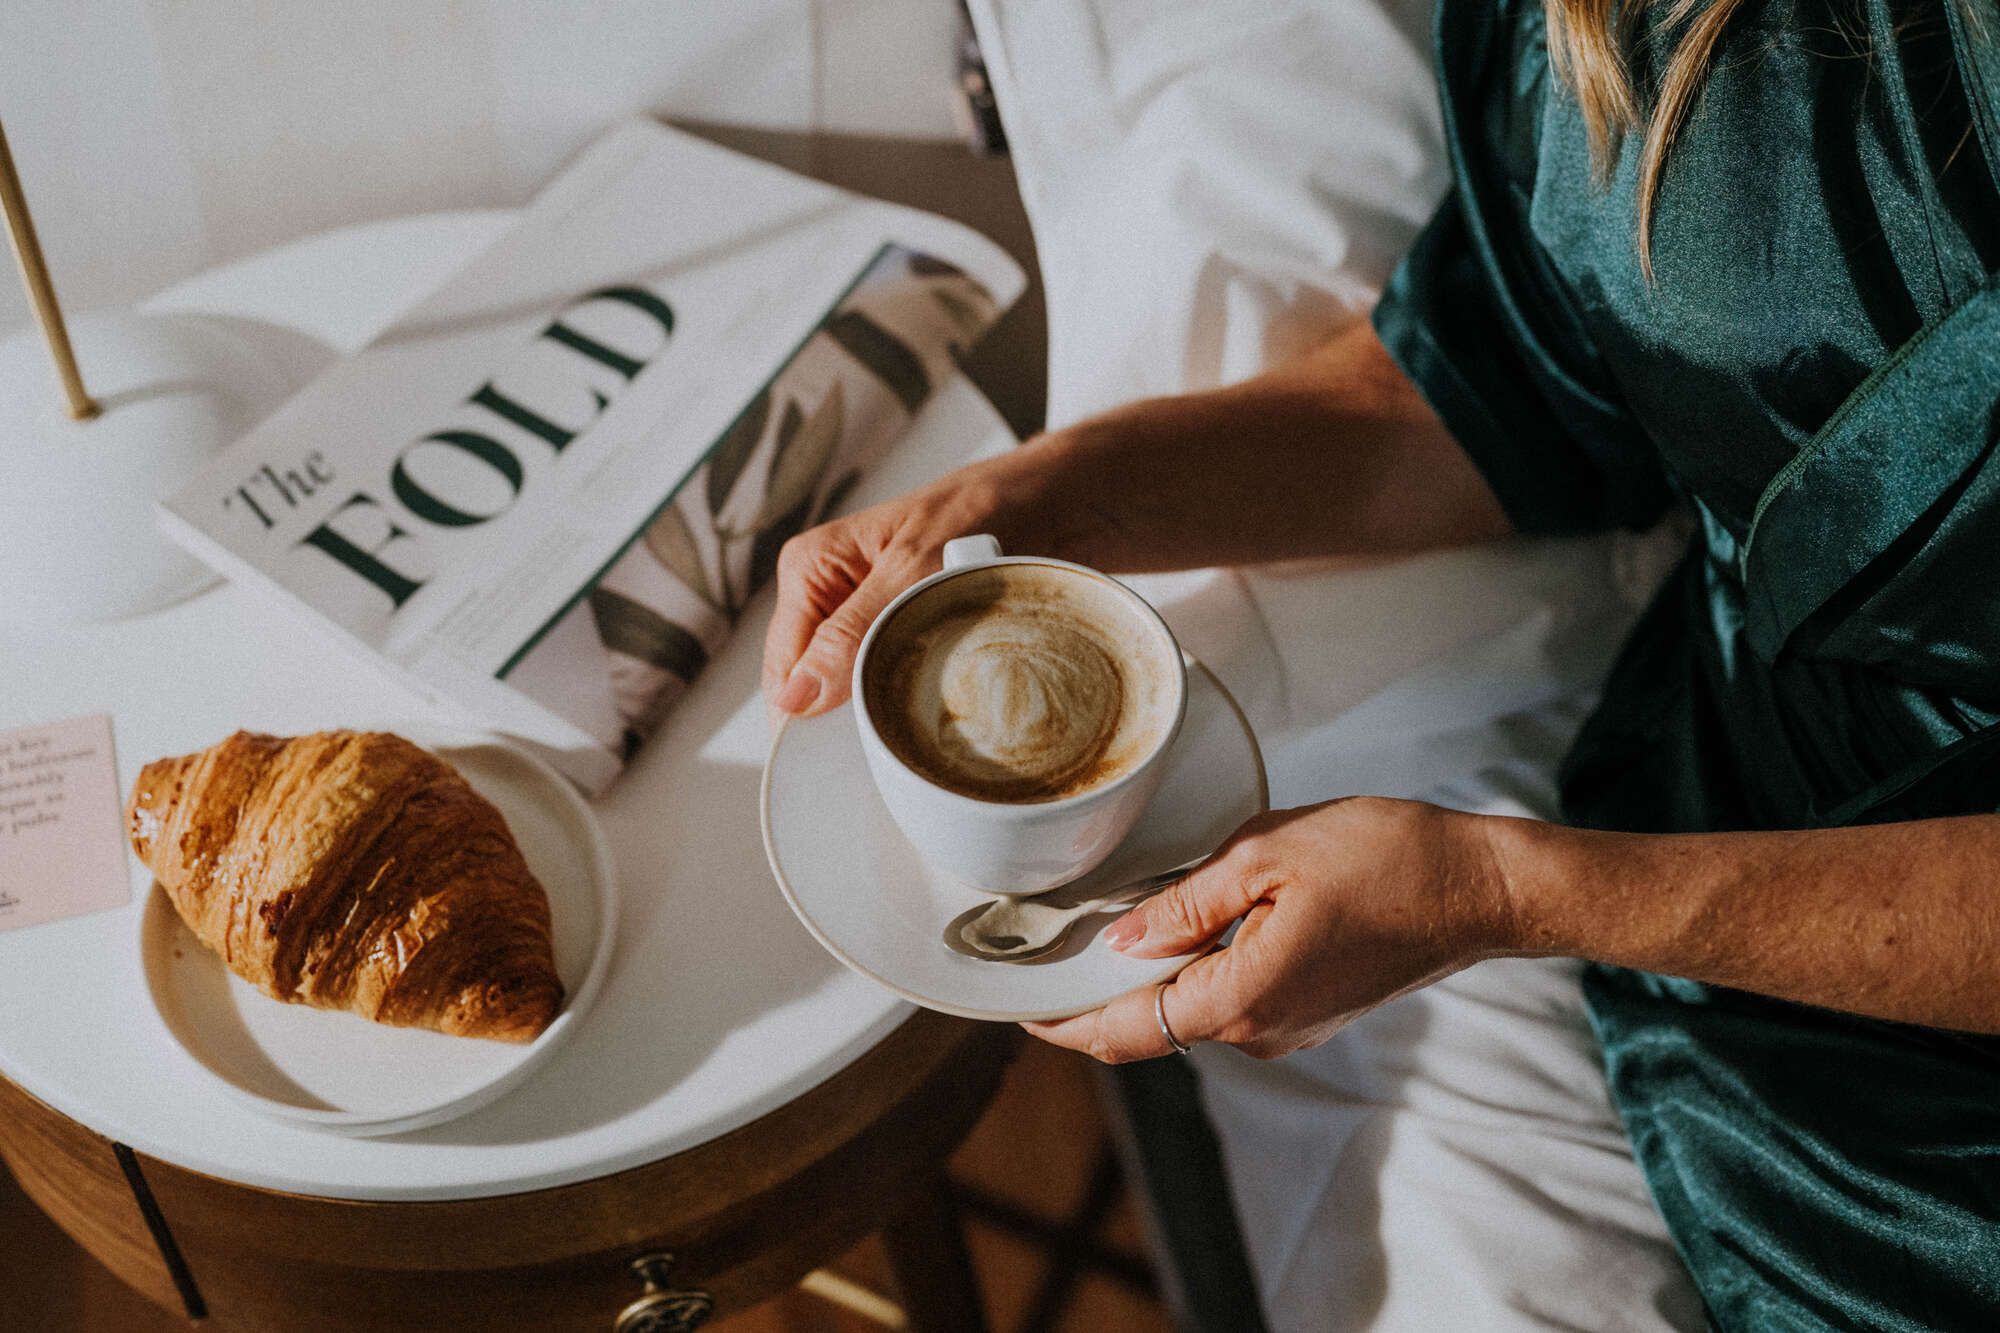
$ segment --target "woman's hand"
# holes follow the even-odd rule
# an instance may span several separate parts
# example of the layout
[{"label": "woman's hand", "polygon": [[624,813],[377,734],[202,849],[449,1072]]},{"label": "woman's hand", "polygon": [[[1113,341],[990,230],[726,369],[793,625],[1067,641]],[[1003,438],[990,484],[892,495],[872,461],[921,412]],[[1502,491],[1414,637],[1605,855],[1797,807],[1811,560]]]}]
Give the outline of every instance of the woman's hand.
[{"label": "woman's hand", "polygon": [[920,490],[811,529],[785,543],[778,564],[778,602],[766,639],[762,684],[775,709],[807,717],[827,710],[847,699],[855,654],[871,622],[896,595],[940,568],[942,547],[955,537],[993,531],[1005,542],[1033,539],[1009,513],[1022,489],[1013,479],[1031,448],[1025,445],[1013,455],[965,467]]},{"label": "woman's hand", "polygon": [[[1180,973],[1164,995],[1168,1023],[1181,1042],[1219,1041],[1267,1059],[1319,1044],[1352,1019],[1391,998],[1442,978],[1474,962],[1506,953],[1514,929],[1508,891],[1488,839],[1488,819],[1419,803],[1375,798],[1352,798],[1259,816],[1245,824],[1208,863],[1126,915],[1105,932],[1114,946],[1136,957],[1167,957],[1209,944],[1240,918],[1243,924],[1228,947],[1213,951]],[[1159,1056],[1170,1049],[1155,1019],[1155,988],[1148,987],[1074,1019],[1023,1025],[1038,1037],[1113,1063]]]},{"label": "woman's hand", "polygon": [[973,533],[992,532],[1007,550],[1074,560],[1108,572],[1147,572],[1320,556],[1406,552],[1489,539],[1509,530],[1504,515],[1478,472],[1381,345],[1366,320],[1359,320],[1318,351],[1249,381],[1213,390],[1137,402],[1043,436],[1003,456],[972,465],[910,495],[813,529],[786,544],[779,565],[778,607],[766,643],[763,685],[777,710],[804,716],[824,711],[846,699],[855,651],[870,622],[893,597],[940,566],[944,542]]}]

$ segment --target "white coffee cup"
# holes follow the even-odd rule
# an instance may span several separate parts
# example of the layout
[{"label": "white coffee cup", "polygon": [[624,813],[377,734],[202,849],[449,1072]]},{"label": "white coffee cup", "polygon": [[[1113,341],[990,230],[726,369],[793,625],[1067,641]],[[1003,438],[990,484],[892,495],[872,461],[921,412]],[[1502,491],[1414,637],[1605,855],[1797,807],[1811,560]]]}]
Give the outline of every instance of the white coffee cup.
[{"label": "white coffee cup", "polygon": [[[855,715],[869,769],[886,805],[905,837],[929,865],[964,884],[995,894],[1022,895],[1046,891],[1081,876],[1102,863],[1128,835],[1158,789],[1185,714],[1187,690],[1185,661],[1167,625],[1143,598],[1108,576],[1075,563],[1037,557],[1004,557],[994,536],[977,534],[946,544],[942,571],[914,585],[889,604],[870,627],[857,654],[852,683]],[[883,740],[869,714],[863,679],[880,632],[903,605],[937,584],[975,570],[1003,564],[1036,565],[1109,585],[1158,631],[1156,668],[1167,674],[1172,686],[1171,721],[1148,754],[1116,777],[1074,795],[1048,801],[1012,802],[979,799],[938,785],[906,765]]]}]

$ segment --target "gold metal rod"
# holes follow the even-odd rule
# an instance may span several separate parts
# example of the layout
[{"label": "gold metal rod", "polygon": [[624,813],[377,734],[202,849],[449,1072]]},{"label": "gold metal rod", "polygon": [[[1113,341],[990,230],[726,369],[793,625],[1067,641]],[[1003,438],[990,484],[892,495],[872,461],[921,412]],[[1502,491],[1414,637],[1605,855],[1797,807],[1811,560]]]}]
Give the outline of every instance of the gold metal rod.
[{"label": "gold metal rod", "polygon": [[4,127],[0,127],[0,200],[15,255],[37,321],[45,337],[65,395],[68,414],[73,420],[88,420],[99,415],[101,408],[85,388],[50,276],[6,139]]},{"label": "gold metal rod", "polygon": [[852,1313],[893,1330],[908,1329],[908,1316],[900,1306],[865,1286],[822,1268],[808,1273],[798,1282],[801,1289]]}]

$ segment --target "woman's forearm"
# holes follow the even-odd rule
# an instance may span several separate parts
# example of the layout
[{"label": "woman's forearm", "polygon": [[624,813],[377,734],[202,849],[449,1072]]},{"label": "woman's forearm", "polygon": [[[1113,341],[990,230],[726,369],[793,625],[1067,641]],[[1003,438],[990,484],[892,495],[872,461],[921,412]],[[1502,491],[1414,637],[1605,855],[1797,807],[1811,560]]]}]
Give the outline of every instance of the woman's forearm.
[{"label": "woman's forearm", "polygon": [[1708,982],[1879,1018],[1978,1032],[2000,1033],[2000,815],[1975,816],[1828,830],[1651,836],[1588,832],[1520,820],[1491,820],[1488,834],[1514,915],[1510,931],[1515,952],[1570,955]]},{"label": "woman's forearm", "polygon": [[1023,547],[1116,571],[1136,572],[1333,555],[1401,553],[1491,539],[1509,528],[1484,480],[1362,321],[1320,350],[1284,368],[1225,389],[1139,402],[1042,438],[990,466],[994,493],[1007,512],[995,522],[1014,531]]}]

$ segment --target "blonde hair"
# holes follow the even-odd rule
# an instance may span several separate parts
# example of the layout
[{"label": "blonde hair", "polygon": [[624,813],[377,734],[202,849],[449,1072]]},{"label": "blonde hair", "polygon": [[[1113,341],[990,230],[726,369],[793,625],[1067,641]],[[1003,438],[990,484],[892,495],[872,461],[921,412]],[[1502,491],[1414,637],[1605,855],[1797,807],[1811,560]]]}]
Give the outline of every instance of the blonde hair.
[{"label": "blonde hair", "polygon": [[1641,108],[1627,61],[1638,16],[1653,3],[1667,4],[1661,32],[1685,28],[1670,56],[1645,119],[1638,173],[1637,243],[1642,271],[1648,284],[1653,280],[1651,231],[1662,174],[1670,150],[1704,84],[1722,34],[1744,0],[1627,0],[1621,7],[1612,0],[1545,0],[1548,45],[1554,71],[1571,89],[1584,119],[1592,161],[1601,179],[1607,176],[1625,135],[1641,127]]},{"label": "blonde hair", "polygon": [[[1656,203],[1667,158],[1704,85],[1724,33],[1745,0],[1544,0],[1549,53],[1556,76],[1570,88],[1584,119],[1592,162],[1600,183],[1607,182],[1625,135],[1644,126],[1637,185],[1637,243],[1642,272],[1649,285],[1653,280],[1651,235]],[[1666,10],[1647,40],[1664,40],[1679,31],[1649,107],[1642,108],[1628,62],[1643,16],[1660,4]],[[1933,22],[1954,24],[1971,41],[1994,41],[1990,15],[1970,0],[1944,0],[1940,6],[1897,22],[1888,40],[1899,40]],[[1867,36],[1838,18],[1830,18],[1827,30],[1845,35],[1853,52],[1866,51]],[[1973,136],[1974,111],[1958,143],[1945,158],[1947,168]]]}]

